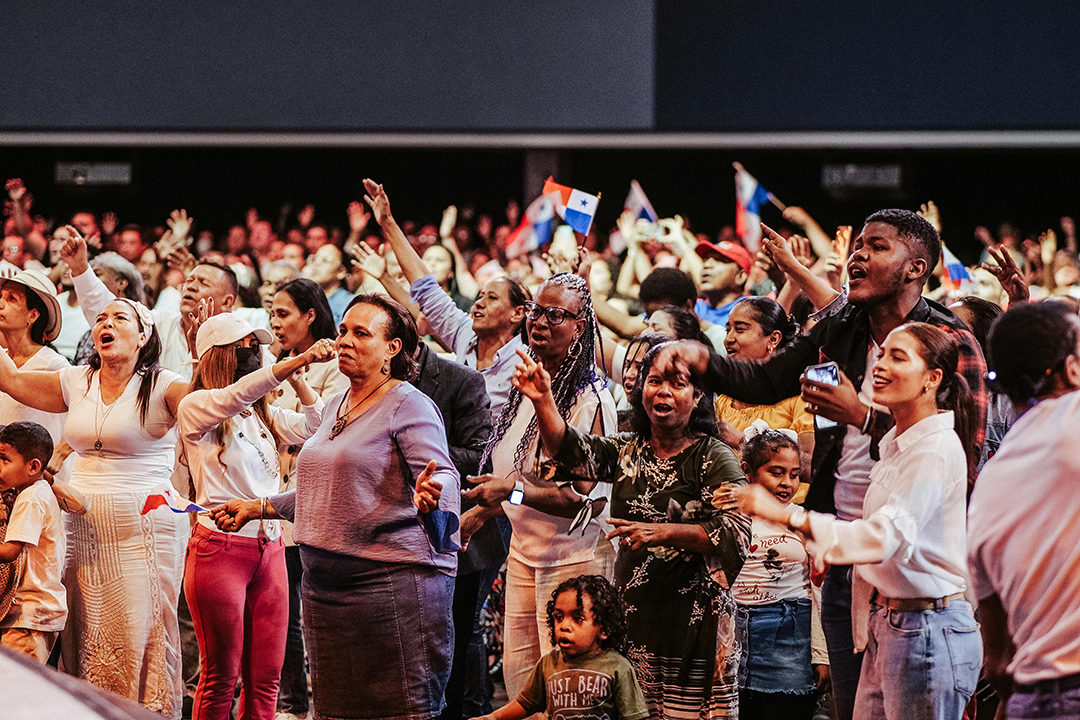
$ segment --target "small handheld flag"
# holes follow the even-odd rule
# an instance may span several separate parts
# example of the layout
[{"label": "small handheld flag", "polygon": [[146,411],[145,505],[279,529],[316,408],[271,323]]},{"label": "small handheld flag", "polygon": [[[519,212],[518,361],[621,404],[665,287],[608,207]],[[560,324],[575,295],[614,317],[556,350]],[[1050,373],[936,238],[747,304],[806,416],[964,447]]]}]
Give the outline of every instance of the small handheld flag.
[{"label": "small handheld flag", "polygon": [[760,185],[756,178],[746,171],[741,164],[734,162],[736,199],[737,206],[736,213],[736,232],[746,249],[753,253],[757,252],[761,245],[760,212],[761,206],[773,200],[771,194]]},{"label": "small handheld flag", "polygon": [[558,193],[559,199],[555,207],[556,213],[576,232],[587,235],[591,227],[599,201],[598,197],[573,188],[556,183],[550,176],[545,182],[543,190],[544,194]]},{"label": "small handheld flag", "polygon": [[158,491],[150,494],[145,501],[141,514],[145,515],[152,510],[162,506],[167,507],[175,513],[207,512],[208,508],[192,503],[181,497],[170,487],[162,486]]},{"label": "small handheld flag", "polygon": [[527,208],[519,225],[508,237],[505,251],[507,259],[513,259],[532,251],[547,243],[550,238],[554,224],[556,202],[561,198],[557,193],[545,193],[533,201]]},{"label": "small handheld flag", "polygon": [[629,211],[634,214],[635,219],[644,219],[654,223],[658,221],[658,215],[651,204],[637,180],[632,180],[630,190],[624,203],[624,209]]},{"label": "small handheld flag", "polygon": [[965,283],[973,283],[974,281],[969,271],[957,257],[942,243],[941,247],[942,251],[942,260],[947,282],[956,290],[963,288]]}]

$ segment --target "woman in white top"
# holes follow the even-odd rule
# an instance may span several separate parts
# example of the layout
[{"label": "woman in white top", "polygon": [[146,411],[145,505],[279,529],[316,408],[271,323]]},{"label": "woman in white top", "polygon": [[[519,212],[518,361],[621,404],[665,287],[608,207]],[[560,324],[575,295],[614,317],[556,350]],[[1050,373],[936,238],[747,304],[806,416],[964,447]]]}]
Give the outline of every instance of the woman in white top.
[{"label": "woman in white top", "polygon": [[897,422],[880,443],[880,460],[872,471],[861,520],[840,521],[831,516],[784,505],[756,484],[739,493],[742,509],[758,517],[784,523],[806,537],[818,571],[828,564],[856,564],[853,607],[856,648],[866,647],[853,715],[856,719],[909,717],[959,720],[977,682],[983,649],[971,605],[963,598],[967,589],[965,508],[968,477],[974,467],[975,410],[967,384],[957,372],[958,348],[948,333],[922,322],[902,325],[888,335],[873,371],[874,401],[888,408]]},{"label": "woman in white top", "polygon": [[95,350],[89,366],[69,367],[55,372],[20,370],[6,354],[0,354],[0,389],[22,404],[51,413],[68,413],[63,435],[77,455],[70,483],[86,497],[90,508],[84,516],[67,516],[68,556],[65,577],[69,601],[68,625],[62,637],[64,668],[69,672],[107,690],[136,701],[168,717],[180,717],[181,663],[176,610],[182,573],[183,551],[189,528],[186,517],[162,510],[142,515],[147,496],[168,482],[173,470],[177,437],[174,429],[176,408],[187,391],[187,381],[158,365],[161,343],[148,308],[134,301],[119,298],[104,306],[92,329]]},{"label": "woman in white top", "polygon": [[[180,435],[199,505],[210,508],[234,498],[257,499],[277,494],[280,481],[279,448],[304,442],[319,427],[323,403],[296,371],[313,362],[325,362],[333,357],[333,343],[323,339],[301,354],[265,368],[261,366],[260,345],[272,341],[268,331],[253,329],[245,320],[231,313],[220,313],[203,322],[195,337],[199,363],[193,374],[190,393],[181,401],[178,412]],[[234,534],[220,533],[212,521],[200,514],[188,547],[184,581],[200,652],[201,674],[194,700],[194,716],[203,720],[228,720],[236,685],[243,675],[239,718],[272,720],[276,710],[278,682],[284,656],[288,607],[287,580],[280,524],[276,519],[252,523]],[[268,405],[266,395],[286,378],[292,385],[305,411],[301,414]]]}]

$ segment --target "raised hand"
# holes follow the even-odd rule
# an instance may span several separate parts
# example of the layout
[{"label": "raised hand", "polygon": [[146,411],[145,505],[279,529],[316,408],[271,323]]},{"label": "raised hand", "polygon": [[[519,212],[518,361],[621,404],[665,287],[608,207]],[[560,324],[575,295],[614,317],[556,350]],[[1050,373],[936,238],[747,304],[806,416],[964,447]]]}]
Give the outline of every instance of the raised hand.
[{"label": "raised hand", "polygon": [[1051,229],[1050,228],[1039,236],[1040,256],[1042,262],[1044,266],[1049,266],[1053,263],[1057,248],[1057,234]]},{"label": "raised hand", "polygon": [[859,399],[858,392],[852,382],[844,373],[839,373],[840,385],[833,385],[811,381],[804,375],[801,380],[802,386],[801,399],[808,403],[807,410],[811,413],[841,423],[861,428],[869,408]]},{"label": "raised hand", "polygon": [[195,267],[197,263],[196,259],[187,247],[180,246],[173,249],[166,257],[166,263],[170,270],[176,270],[182,273],[186,277]]},{"label": "raised hand", "polygon": [[416,480],[416,490],[413,497],[414,504],[421,513],[427,513],[437,509],[441,496],[442,484],[432,479],[433,474],[437,468],[436,460],[431,460]]},{"label": "raised hand", "polygon": [[984,263],[981,267],[996,276],[1012,303],[1025,302],[1029,299],[1029,290],[1022,271],[1018,267],[1004,244],[996,247],[992,245],[987,248],[989,254],[997,264]]},{"label": "raised hand", "polygon": [[921,217],[933,226],[936,231],[940,233],[941,231],[940,213],[935,203],[931,200],[921,205],[917,213]]},{"label": "raised hand", "polygon": [[21,202],[28,195],[27,190],[23,182],[20,178],[12,178],[5,183],[5,187],[12,202],[17,203]]},{"label": "raised hand", "polygon": [[351,262],[353,266],[363,271],[377,280],[381,281],[386,276],[386,261],[384,257],[370,248],[366,243],[363,242],[355,244],[352,248],[352,253],[354,258]]},{"label": "raised hand", "polygon": [[305,364],[328,362],[336,357],[335,345],[332,340],[324,338],[314,343],[302,354],[306,361]]},{"label": "raised hand", "polygon": [[782,212],[784,218],[794,224],[804,227],[809,223],[813,222],[812,218],[802,207],[790,205]]},{"label": "raised hand", "polygon": [[539,400],[551,393],[551,376],[545,369],[520,348],[516,351],[522,361],[516,366],[511,379],[512,385],[533,401]]},{"label": "raised hand", "polygon": [[366,212],[362,203],[353,200],[349,205],[347,210],[351,235],[359,236],[365,230],[371,218],[371,214]]},{"label": "raised hand", "polygon": [[178,244],[183,242],[188,236],[193,222],[193,218],[189,218],[185,209],[174,209],[167,220],[167,224],[171,231],[174,239]]},{"label": "raised hand", "polygon": [[789,273],[798,267],[800,263],[796,257],[788,240],[765,224],[761,222],[760,227],[764,233],[762,249],[784,273]]},{"label": "raised hand", "polygon": [[310,226],[315,216],[315,208],[313,204],[308,204],[300,210],[297,217],[299,223],[302,228],[306,228]]},{"label": "raised hand", "polygon": [[60,249],[61,258],[71,270],[73,276],[77,276],[89,269],[87,242],[74,226],[69,225],[65,227],[69,234],[69,238]]},{"label": "raised hand", "polygon": [[515,199],[509,199],[505,211],[509,226],[512,228],[517,226],[520,219],[520,207]]},{"label": "raised hand", "polygon": [[101,225],[101,229],[104,235],[108,236],[112,236],[115,232],[118,226],[118,218],[116,214],[110,211],[103,214]]},{"label": "raised hand", "polygon": [[453,231],[457,223],[457,218],[458,212],[456,206],[450,205],[444,210],[439,227],[439,235],[444,241],[453,237]]},{"label": "raised hand", "polygon": [[995,241],[989,229],[984,226],[978,226],[975,230],[975,237],[988,248],[994,246]]},{"label": "raised hand", "polygon": [[680,340],[670,343],[665,343],[660,349],[654,362],[654,368],[661,374],[666,375],[670,373],[688,371],[694,375],[699,376],[705,373],[708,367],[710,356],[708,349],[701,342],[690,340]]},{"label": "raised hand", "polygon": [[215,305],[215,300],[211,297],[200,299],[196,311],[187,313],[188,325],[185,335],[189,350],[193,359],[199,360],[196,349],[196,341],[198,330],[204,322],[214,315]]},{"label": "raised hand", "polygon": [[372,210],[372,213],[377,223],[382,226],[384,222],[392,219],[392,215],[388,197],[382,185],[377,183],[370,179],[364,179],[363,183],[367,194],[365,195],[364,200]]},{"label": "raised hand", "polygon": [[260,217],[257,208],[249,208],[246,214],[246,226],[249,230],[253,228],[255,224],[259,221]]}]

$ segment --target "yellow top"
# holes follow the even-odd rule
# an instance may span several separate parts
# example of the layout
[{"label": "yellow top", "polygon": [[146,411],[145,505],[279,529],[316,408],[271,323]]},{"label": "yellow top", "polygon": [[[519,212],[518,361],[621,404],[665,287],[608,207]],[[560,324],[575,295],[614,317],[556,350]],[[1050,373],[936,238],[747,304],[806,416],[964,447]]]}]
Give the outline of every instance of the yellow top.
[{"label": "yellow top", "polygon": [[734,407],[733,399],[725,395],[719,395],[714,403],[717,417],[729,423],[742,433],[755,421],[761,419],[773,430],[790,429],[799,434],[814,432],[813,416],[806,411],[804,401],[797,395],[772,405],[755,405],[739,409]]}]

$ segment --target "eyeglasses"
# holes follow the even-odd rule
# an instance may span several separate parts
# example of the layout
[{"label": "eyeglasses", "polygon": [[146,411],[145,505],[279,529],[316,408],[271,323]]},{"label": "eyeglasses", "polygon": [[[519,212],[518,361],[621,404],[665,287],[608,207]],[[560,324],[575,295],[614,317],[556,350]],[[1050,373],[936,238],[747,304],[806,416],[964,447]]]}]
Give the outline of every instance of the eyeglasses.
[{"label": "eyeglasses", "polygon": [[560,307],[555,306],[545,308],[532,301],[525,303],[524,307],[526,316],[529,320],[535,322],[543,314],[550,325],[559,325],[568,317],[578,319],[579,315]]}]

